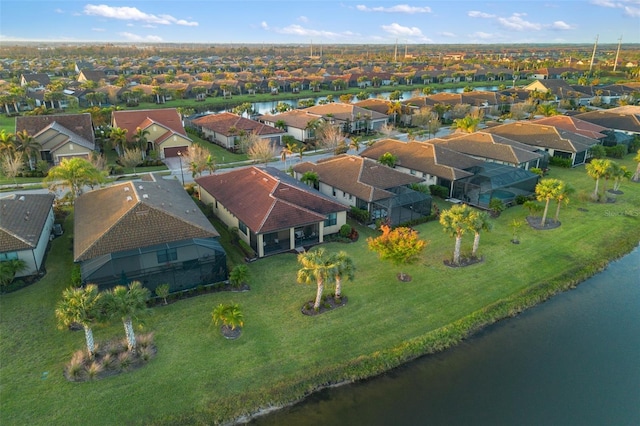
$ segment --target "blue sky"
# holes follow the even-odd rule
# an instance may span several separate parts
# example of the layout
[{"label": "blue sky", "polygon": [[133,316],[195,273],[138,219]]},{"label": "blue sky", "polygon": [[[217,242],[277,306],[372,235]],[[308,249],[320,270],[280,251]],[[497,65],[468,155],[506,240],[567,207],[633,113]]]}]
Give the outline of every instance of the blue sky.
[{"label": "blue sky", "polygon": [[598,35],[600,43],[617,43],[620,37],[627,43],[640,43],[640,0],[606,0],[472,1],[444,0],[435,1],[297,0],[172,0],[51,1],[21,0],[2,0],[0,4],[0,44],[15,41],[121,42],[274,43],[329,44],[344,43],[367,44],[418,44],[559,43],[593,43]]}]

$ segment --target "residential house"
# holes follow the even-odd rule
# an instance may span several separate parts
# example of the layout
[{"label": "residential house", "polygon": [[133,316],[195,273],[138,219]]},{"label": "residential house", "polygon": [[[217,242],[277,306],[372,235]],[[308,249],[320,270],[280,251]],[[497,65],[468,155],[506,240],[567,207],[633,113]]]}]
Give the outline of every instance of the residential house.
[{"label": "residential house", "polygon": [[293,166],[294,176],[301,180],[305,173],[310,172],[317,174],[319,191],[345,205],[367,211],[370,216],[371,220],[388,220],[391,226],[430,215],[431,209],[431,199],[429,195],[410,189],[409,185],[422,182],[422,178],[401,172],[371,159],[353,155],[343,154],[313,163],[309,162],[299,163]]},{"label": "residential house", "polygon": [[10,195],[0,198],[0,261],[19,259],[25,262],[26,268],[15,275],[18,277],[36,275],[42,270],[44,259],[54,222],[53,202],[56,197],[52,194],[35,194],[26,193]]},{"label": "residential house", "polygon": [[180,115],[175,108],[166,108],[162,109],[113,111],[111,124],[113,128],[117,127],[127,130],[127,142],[133,142],[138,129],[149,131],[147,138],[151,147],[159,153],[160,158],[177,157],[183,152],[186,152],[192,141],[188,136],[184,128]]},{"label": "residential house", "polygon": [[536,148],[489,133],[481,131],[470,133],[453,133],[447,137],[439,139],[432,139],[428,142],[441,145],[451,150],[468,155],[483,161],[509,165],[527,170],[534,167],[541,168],[545,168],[547,164],[544,153]]},{"label": "residential house", "polygon": [[77,157],[88,159],[96,149],[91,115],[87,113],[81,114],[41,115],[16,117],[16,132],[26,131],[40,146],[40,159],[48,162],[53,165],[58,165],[63,159]]},{"label": "residential house", "polygon": [[31,74],[22,74],[20,78],[20,85],[23,87],[27,87],[28,92],[33,92],[45,90],[45,88],[51,83],[50,79],[48,75],[43,73],[35,73]]},{"label": "residential house", "polygon": [[160,284],[169,283],[171,291],[183,290],[206,284],[223,281],[227,278],[226,255],[218,240],[219,234],[178,181],[171,179],[162,179],[159,175],[149,174],[141,181],[122,183],[87,192],[79,196],[75,202],[73,261],[80,264],[82,283],[95,283],[102,289],[137,280],[152,291]]},{"label": "residential house", "polygon": [[580,86],[572,86],[567,83],[567,81],[560,79],[554,79],[550,80],[538,80],[531,83],[524,87],[524,90],[531,92],[548,93],[552,98],[552,100],[573,99],[576,104],[581,105],[588,105],[593,96],[580,90]]},{"label": "residential house", "polygon": [[82,69],[77,77],[77,81],[81,83],[91,81],[97,84],[104,84],[107,80],[107,76],[105,72],[100,70],[86,69]]},{"label": "residential house", "polygon": [[556,127],[548,125],[537,124],[534,122],[526,122],[521,121],[517,122],[504,124],[484,129],[485,132],[501,136],[545,151],[552,157],[567,158],[571,160],[571,166],[576,166],[585,163],[588,157],[588,150],[599,142],[597,139],[591,138]]},{"label": "residential house", "polygon": [[232,150],[236,148],[237,139],[244,134],[249,134],[253,133],[257,135],[262,139],[269,140],[275,146],[282,146],[282,136],[285,132],[284,130],[250,119],[228,112],[206,115],[195,119],[191,121],[191,125],[200,131],[204,139],[222,146],[227,149]]},{"label": "residential house", "polygon": [[537,124],[548,125],[563,129],[575,133],[583,135],[583,136],[601,141],[607,136],[605,132],[609,130],[608,128],[579,119],[577,116],[555,115],[554,116],[544,117],[533,120],[532,122]]},{"label": "residential house", "polygon": [[417,177],[426,185],[438,185],[448,188],[450,195],[453,189],[453,182],[473,174],[466,169],[481,165],[483,161],[447,148],[445,146],[427,141],[419,142],[415,141],[405,142],[393,139],[385,139],[376,142],[370,147],[364,150],[361,155],[366,158],[377,160],[384,154],[388,152],[397,158],[395,169],[401,172]]},{"label": "residential house", "polygon": [[315,141],[316,135],[314,123],[318,122],[318,117],[307,113],[306,110],[295,109],[275,115],[270,115],[266,114],[259,117],[259,121],[268,125],[274,127],[280,122],[284,123],[286,135],[289,135],[302,142]]},{"label": "residential house", "polygon": [[607,136],[603,141],[604,146],[612,146],[618,144],[622,144],[629,145],[634,137],[640,136],[640,106],[635,106],[629,105],[605,110],[597,110],[575,115],[574,118],[607,128],[605,132]]},{"label": "residential house", "polygon": [[327,235],[338,233],[342,225],[346,223],[346,207],[274,168],[248,167],[196,178],[195,182],[199,185],[201,201],[212,208],[213,213],[230,228],[237,228],[239,237],[253,249],[257,257],[288,251],[301,247],[322,243]]}]

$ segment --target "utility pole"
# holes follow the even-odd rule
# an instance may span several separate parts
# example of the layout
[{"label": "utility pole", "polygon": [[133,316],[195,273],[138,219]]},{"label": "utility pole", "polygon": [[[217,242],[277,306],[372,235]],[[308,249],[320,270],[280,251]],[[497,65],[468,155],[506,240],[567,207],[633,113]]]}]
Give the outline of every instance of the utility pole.
[{"label": "utility pole", "polygon": [[397,62],[397,42],[398,40],[396,39],[394,54],[394,62]]},{"label": "utility pole", "polygon": [[620,51],[622,36],[622,34],[618,40],[618,45],[615,59],[614,63],[613,72],[615,72],[617,67],[618,60]]},{"label": "utility pole", "polygon": [[596,52],[598,39],[599,35],[597,35],[596,38],[594,46],[590,63],[589,74],[591,75],[592,70],[595,58],[595,54]]}]

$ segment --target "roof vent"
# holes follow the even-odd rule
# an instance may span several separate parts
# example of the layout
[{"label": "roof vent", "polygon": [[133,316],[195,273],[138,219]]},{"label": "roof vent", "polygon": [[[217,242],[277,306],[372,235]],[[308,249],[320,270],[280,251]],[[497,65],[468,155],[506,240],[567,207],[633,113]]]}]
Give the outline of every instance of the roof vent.
[{"label": "roof vent", "polygon": [[25,200],[25,196],[23,195],[19,197],[19,201],[24,201]]},{"label": "roof vent", "polygon": [[144,187],[141,185],[140,184],[138,188],[141,190],[144,190]]},{"label": "roof vent", "polygon": [[146,199],[150,198],[149,197],[149,195],[145,193],[144,195],[143,193],[143,198]]},{"label": "roof vent", "polygon": [[132,201],[132,197],[131,196],[127,196],[126,199],[128,201]]},{"label": "roof vent", "polygon": [[264,177],[261,179],[265,182],[268,182],[268,179]]},{"label": "roof vent", "polygon": [[125,186],[124,189],[125,192],[128,192],[130,190],[128,186]]}]

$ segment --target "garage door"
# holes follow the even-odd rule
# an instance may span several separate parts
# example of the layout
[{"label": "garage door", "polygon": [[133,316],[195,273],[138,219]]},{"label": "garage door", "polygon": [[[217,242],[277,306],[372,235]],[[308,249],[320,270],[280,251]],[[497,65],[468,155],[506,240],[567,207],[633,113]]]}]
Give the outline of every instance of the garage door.
[{"label": "garage door", "polygon": [[187,146],[182,146],[184,147],[172,147],[164,148],[164,154],[165,158],[176,157],[177,157],[179,151],[183,153],[183,154],[187,152]]}]

